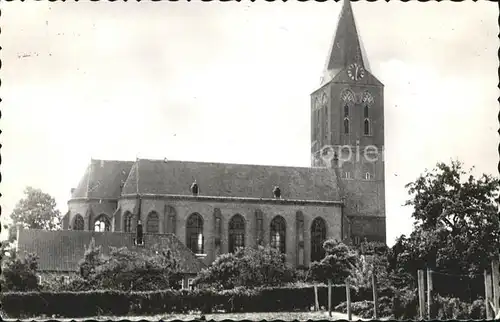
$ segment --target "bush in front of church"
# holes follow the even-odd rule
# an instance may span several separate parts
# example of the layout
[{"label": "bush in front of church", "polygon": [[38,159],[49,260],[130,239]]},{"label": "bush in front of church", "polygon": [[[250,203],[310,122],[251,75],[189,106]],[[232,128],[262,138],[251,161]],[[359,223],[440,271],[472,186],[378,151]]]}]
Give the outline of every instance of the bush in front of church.
[{"label": "bush in front of church", "polygon": [[136,252],[129,250],[125,247],[119,248],[111,248],[109,256],[104,256],[100,253],[100,249],[93,247],[91,242],[90,246],[86,251],[84,259],[80,263],[80,278],[71,283],[69,289],[74,290],[103,289],[107,289],[127,291],[143,291],[169,289],[175,289],[180,287],[180,282],[182,278],[177,260],[173,256],[170,250],[161,250],[153,249],[142,252]]},{"label": "bush in front of church", "polygon": [[347,278],[350,278],[355,267],[359,259],[359,257],[357,253],[346,245],[333,239],[324,242],[323,248],[325,249],[326,255],[320,262],[313,262],[310,267],[311,277],[312,280],[323,282],[330,280],[335,284],[343,284]]},{"label": "bush in front of church", "polygon": [[232,289],[238,287],[247,287],[251,288],[255,287],[276,286],[282,285],[294,281],[294,271],[292,267],[286,263],[284,255],[277,250],[268,246],[266,247],[259,246],[258,248],[240,248],[234,253],[220,255],[209,267],[201,271],[195,279],[194,284],[199,286],[210,287],[217,289]]}]

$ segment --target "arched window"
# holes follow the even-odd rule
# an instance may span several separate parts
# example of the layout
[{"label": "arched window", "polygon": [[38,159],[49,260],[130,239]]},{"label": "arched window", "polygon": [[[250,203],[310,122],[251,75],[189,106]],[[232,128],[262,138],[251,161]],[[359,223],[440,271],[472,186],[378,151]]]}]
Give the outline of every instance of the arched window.
[{"label": "arched window", "polygon": [[364,118],[369,118],[369,109],[368,105],[365,105],[364,108]]},{"label": "arched window", "polygon": [[365,175],[365,179],[367,180],[371,180],[371,174],[368,172],[366,172]]},{"label": "arched window", "polygon": [[270,227],[270,235],[271,247],[278,249],[282,253],[286,253],[286,223],[284,218],[280,216],[276,216],[271,222]]},{"label": "arched window", "polygon": [[84,230],[84,221],[83,217],[79,214],[76,214],[74,220],[73,226],[73,230]]},{"label": "arched window", "polygon": [[349,117],[349,107],[346,103],[344,106],[344,116],[345,118]]},{"label": "arched window", "polygon": [[124,221],[123,230],[125,232],[132,232],[132,222],[133,216],[130,212],[126,212],[124,217]]},{"label": "arched window", "polygon": [[159,233],[159,217],[157,213],[155,212],[150,212],[147,218],[146,229],[147,234],[148,233]]},{"label": "arched window", "polygon": [[244,218],[240,215],[236,213],[231,219],[229,223],[229,253],[233,253],[239,248],[245,246],[245,222]]},{"label": "arched window", "polygon": [[96,218],[94,225],[94,231],[99,232],[110,231],[110,222],[106,215],[102,214]]},{"label": "arched window", "polygon": [[187,221],[186,230],[186,244],[190,250],[197,254],[203,254],[204,237],[203,236],[203,218],[198,213],[194,213],[189,216]]},{"label": "arched window", "polygon": [[325,222],[321,217],[317,217],[317,218],[313,220],[311,227],[311,262],[315,261],[319,261],[325,257],[325,251],[323,247],[323,244],[326,239],[326,226]]},{"label": "arched window", "polygon": [[365,119],[364,122],[364,135],[369,135],[370,133],[370,123],[369,119]]},{"label": "arched window", "polygon": [[344,121],[344,134],[349,134],[350,128],[350,123],[348,118],[345,118]]}]

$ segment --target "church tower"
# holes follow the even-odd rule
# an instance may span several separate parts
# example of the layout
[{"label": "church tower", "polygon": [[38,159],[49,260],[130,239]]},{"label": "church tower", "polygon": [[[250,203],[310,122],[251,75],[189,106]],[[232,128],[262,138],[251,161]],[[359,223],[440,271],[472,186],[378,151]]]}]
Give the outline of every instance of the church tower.
[{"label": "church tower", "polygon": [[339,179],[339,186],[344,202],[344,214],[343,235],[345,239],[356,244],[366,239],[370,241],[386,241],[384,161],[383,157],[384,147],[384,106],[383,85],[371,72],[367,57],[358,33],[350,0],[344,0],[337,26],[327,58],[319,88],[311,94],[311,151],[312,167],[333,167]]}]

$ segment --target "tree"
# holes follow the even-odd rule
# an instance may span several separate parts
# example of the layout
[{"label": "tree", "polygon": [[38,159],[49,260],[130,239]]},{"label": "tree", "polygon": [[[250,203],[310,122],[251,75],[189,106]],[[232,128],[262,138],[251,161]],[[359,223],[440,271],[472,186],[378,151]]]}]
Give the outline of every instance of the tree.
[{"label": "tree", "polygon": [[451,165],[438,162],[436,170],[428,171],[406,186],[412,198],[405,204],[415,207],[412,215],[415,220],[413,233],[408,237],[400,240],[399,246],[398,262],[412,269],[423,268],[423,266],[438,267],[461,274],[482,274],[483,270],[490,265],[490,260],[496,256],[500,247],[500,223],[498,215],[498,199],[500,188],[500,179],[484,174],[478,180],[469,172],[463,171],[463,165],[457,161],[452,161]]},{"label": "tree", "polygon": [[336,284],[343,284],[348,277],[350,276],[352,271],[359,259],[358,254],[343,243],[332,239],[331,239],[324,242],[323,247],[326,253],[325,257],[319,262],[313,262],[310,268],[312,280],[321,281],[330,280]]},{"label": "tree", "polygon": [[230,289],[241,286],[250,287],[275,286],[284,284],[293,281],[294,273],[291,267],[286,263],[284,254],[275,249],[268,246],[260,246],[257,248],[239,248],[233,255],[232,253],[220,255],[208,268],[202,270],[194,280],[194,285],[202,285],[214,287],[220,289]]},{"label": "tree", "polygon": [[365,241],[361,245],[360,249],[359,249],[361,256],[356,257],[355,265],[351,271],[350,280],[351,284],[354,288],[363,287],[372,287],[372,274],[375,274],[377,278],[377,285],[389,286],[390,285],[388,270],[389,263],[388,261],[389,249],[384,243],[376,242],[369,242]]},{"label": "tree", "polygon": [[0,279],[2,287],[2,291],[30,291],[38,289],[38,279],[36,274],[38,266],[37,256],[33,254],[28,254],[20,258],[13,253],[10,257],[2,261],[2,273]]},{"label": "tree", "polygon": [[16,239],[16,233],[17,225],[20,224],[27,228],[34,229],[56,230],[61,228],[61,219],[62,219],[60,211],[56,209],[56,203],[54,198],[48,194],[38,189],[27,187],[24,192],[25,197],[19,201],[11,214],[12,223],[9,227],[9,241],[12,241]]}]

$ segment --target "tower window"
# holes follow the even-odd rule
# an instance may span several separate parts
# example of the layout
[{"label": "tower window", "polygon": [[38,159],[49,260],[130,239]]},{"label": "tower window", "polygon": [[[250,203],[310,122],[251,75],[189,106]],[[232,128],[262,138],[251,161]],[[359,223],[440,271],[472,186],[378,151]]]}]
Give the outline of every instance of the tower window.
[{"label": "tower window", "polygon": [[345,173],[344,171],[344,176],[346,179],[350,179],[351,177],[351,172],[350,171],[346,171]]},{"label": "tower window", "polygon": [[344,117],[348,118],[347,117],[349,116],[349,108],[347,104],[344,106]]},{"label": "tower window", "polygon": [[365,119],[364,122],[364,135],[370,135],[370,123],[369,119]]},{"label": "tower window", "polygon": [[364,118],[368,118],[369,116],[369,109],[368,105],[365,105],[364,108]]},{"label": "tower window", "polygon": [[368,172],[366,172],[365,177],[366,180],[371,180],[372,178],[371,174]]},{"label": "tower window", "polygon": [[350,130],[350,122],[348,118],[345,118],[344,121],[344,134],[349,134]]}]

